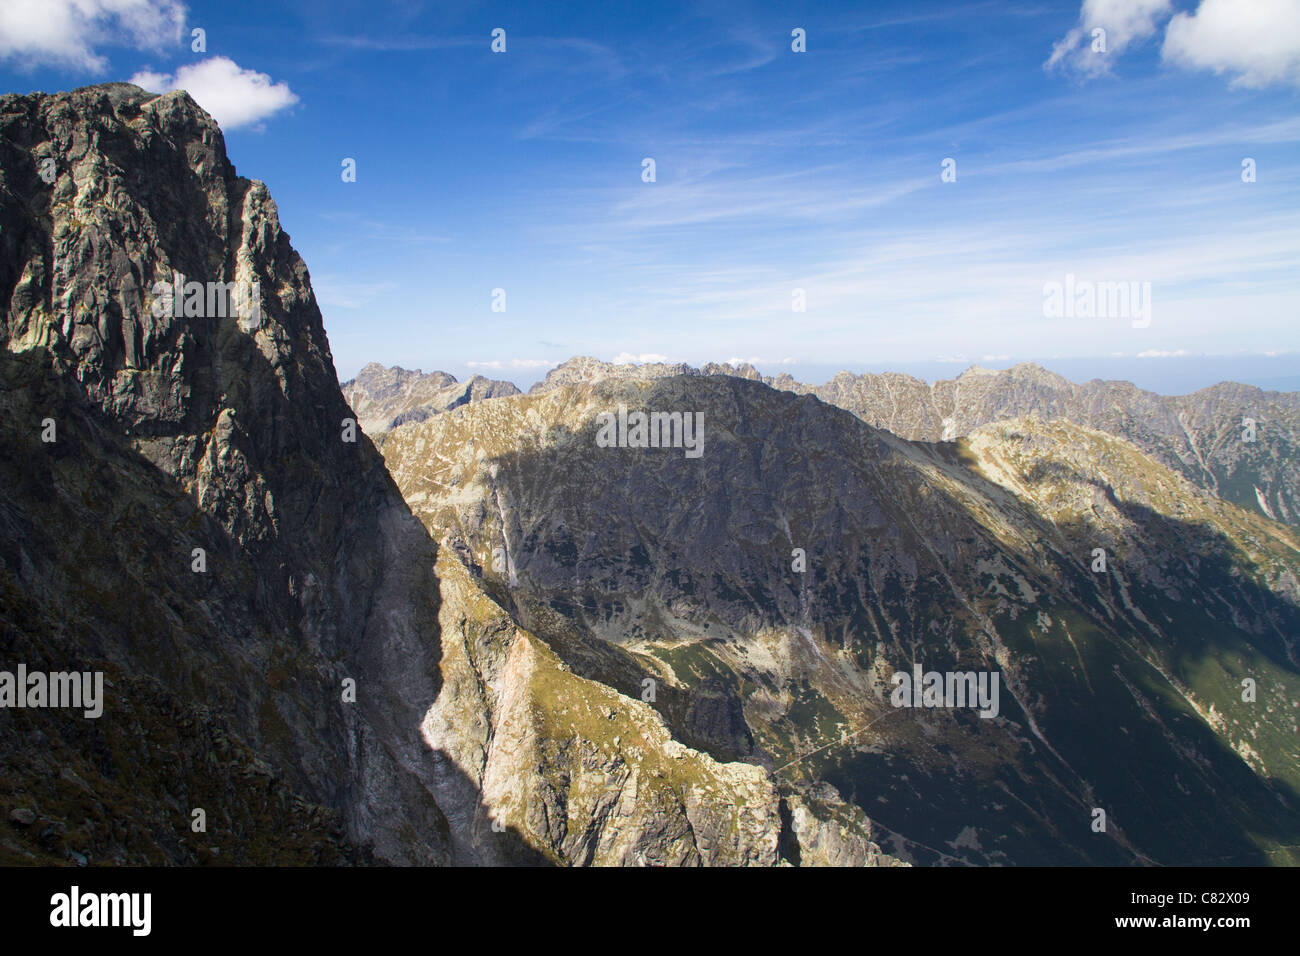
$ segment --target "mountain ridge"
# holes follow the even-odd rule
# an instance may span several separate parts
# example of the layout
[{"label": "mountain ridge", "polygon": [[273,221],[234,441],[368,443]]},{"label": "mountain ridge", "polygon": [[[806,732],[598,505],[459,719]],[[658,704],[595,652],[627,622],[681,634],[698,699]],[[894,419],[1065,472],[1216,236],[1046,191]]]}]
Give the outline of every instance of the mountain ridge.
[{"label": "mountain ridge", "polygon": [[[853,413],[868,423],[912,440],[938,441],[958,438],[981,425],[1030,413],[1063,418],[1129,438],[1151,454],[1226,500],[1290,524],[1300,524],[1300,392],[1277,392],[1225,381],[1181,396],[1162,396],[1127,382],[1095,379],[1080,384],[1029,361],[1001,371],[971,366],[954,379],[940,379],[932,383],[901,373],[838,373],[820,387],[799,382],[786,373],[765,377],[751,365],[708,364],[698,369],[679,363],[619,365],[579,356],[560,365],[530,389],[530,394],[567,384],[615,379],[652,379],[676,375],[733,375],[799,394],[809,394]],[[1253,441],[1232,440],[1243,436],[1247,418],[1253,422]]]},{"label": "mountain ridge", "polygon": [[388,368],[372,362],[363,367],[355,377],[340,384],[344,397],[357,414],[359,425],[367,434],[373,436],[394,427],[423,420],[432,415],[447,411],[466,403],[520,393],[512,383],[489,379],[476,374],[463,383],[448,373],[437,371],[426,374],[418,369],[410,371],[397,366]]},{"label": "mountain ridge", "polygon": [[[1300,526],[1300,392],[1279,392],[1227,381],[1171,397],[1140,388],[1128,381],[1096,379],[1078,384],[1034,362],[1023,362],[1002,371],[972,365],[955,378],[928,382],[905,373],[838,373],[818,387],[799,382],[787,373],[767,377],[748,364],[709,363],[698,368],[682,363],[613,363],[578,355],[548,371],[527,393],[534,394],[563,386],[612,380],[652,380],[666,377],[724,375],[761,382],[772,387],[814,397],[847,410],[870,424],[911,440],[951,441],[984,424],[1030,414],[1065,419],[1126,437],[1214,494],[1275,520]],[[518,393],[511,383],[493,383],[494,390],[425,402],[406,416],[366,420],[372,432],[423,419],[471,401]],[[369,401],[362,388],[357,403],[364,408]],[[366,369],[383,369],[373,362]]]},{"label": "mountain ridge", "polygon": [[[1132,823],[1113,843],[1066,840],[1073,860],[1203,861],[1172,822],[1186,812],[1163,796],[1157,814],[1130,796],[1160,789],[1159,775],[1192,773],[1162,742],[1158,724],[1174,725],[1209,773],[1247,799],[1250,817],[1278,805],[1280,830],[1267,853],[1284,859],[1294,816],[1293,696],[1296,649],[1285,622],[1297,614],[1297,540],[1286,527],[1208,495],[1123,440],[1091,428],[1028,418],[986,426],[967,441],[917,444],[866,425],[842,409],[731,376],[670,376],[572,384],[472,406],[385,434],[380,448],[407,500],[447,552],[456,554],[518,620],[549,643],[577,672],[630,694],[646,678],[658,679],[663,711],[677,736],[720,757],[737,755],[776,770],[814,754],[812,770],[783,769],[782,799],[806,800],[821,783],[859,808],[887,851],[911,862],[1027,862],[1050,859],[1063,838],[1056,824],[1019,820],[1020,838],[1009,841],[1006,821],[985,832],[999,802],[975,787],[954,801],[951,778],[925,766],[989,762],[994,751],[1017,753],[1015,794],[1058,821],[1081,797],[1046,780],[1065,774],[1086,792],[1105,789],[1112,816]],[[889,666],[904,663],[909,645],[942,670],[942,661],[995,664],[1012,696],[994,730],[971,738],[960,721],[923,730],[878,704]],[[596,413],[618,407],[706,410],[709,451],[698,462],[651,449],[595,449]],[[1242,666],[1266,669],[1281,723],[1242,734],[1231,728],[1248,714],[1232,703],[1232,675]],[[1115,768],[1111,757],[1068,729],[1101,709],[1110,737],[1129,735],[1159,771]],[[899,780],[929,779],[918,799],[930,815],[897,814]],[[882,738],[827,752],[827,740],[885,719]],[[973,827],[985,849],[935,850]],[[1115,565],[1101,577],[1087,570],[1093,546],[1104,547]],[[943,727],[953,754],[945,758],[919,741]],[[806,547],[809,577],[789,573],[790,548]],[[1230,843],[1196,840],[1205,856],[1222,855]],[[817,463],[815,485],[797,464],[804,456]],[[1227,607],[1232,640],[1215,635]],[[1062,657],[1035,654],[1039,642],[1061,648]]]}]

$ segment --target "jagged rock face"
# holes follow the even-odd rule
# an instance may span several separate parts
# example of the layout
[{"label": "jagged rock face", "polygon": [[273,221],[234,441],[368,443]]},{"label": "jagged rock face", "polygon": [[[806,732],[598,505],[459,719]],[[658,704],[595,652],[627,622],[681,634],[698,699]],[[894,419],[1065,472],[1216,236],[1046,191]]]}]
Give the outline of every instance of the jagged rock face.
[{"label": "jagged rock face", "polygon": [[837,791],[827,783],[813,787],[804,797],[793,793],[786,802],[789,810],[788,847],[793,862],[801,866],[900,866],[906,864],[886,853],[873,840],[872,822],[855,806],[845,803]]},{"label": "jagged rock face", "polygon": [[473,809],[452,823],[460,857],[494,863],[550,862],[581,865],[771,865],[776,864],[780,824],[774,783],[759,766],[718,762],[677,742],[651,705],[574,673],[547,644],[523,629],[473,581],[470,571],[447,551],[441,561],[444,689],[423,724],[425,737],[446,760],[443,804]]},{"label": "jagged rock face", "polygon": [[[1237,383],[1223,383],[1183,396],[1161,396],[1125,382],[1090,381],[1079,385],[1028,362],[1000,372],[973,367],[954,380],[941,380],[931,385],[911,376],[895,373],[853,375],[843,371],[822,386],[807,385],[786,374],[766,378],[748,365],[711,364],[700,370],[678,365],[615,365],[581,357],[562,364],[534,387],[533,393],[564,385],[613,379],[652,378],[679,375],[724,374],[754,380],[797,394],[809,394],[849,411],[871,425],[914,441],[948,441],[964,436],[983,425],[1029,415],[1045,420],[1060,418],[1122,437],[1201,487],[1234,504],[1289,524],[1300,524],[1300,393],[1276,393]],[[1249,441],[1246,418],[1255,423]]]},{"label": "jagged rock face", "polygon": [[604,362],[590,357],[574,357],[553,369],[530,389],[531,394],[572,385],[587,384],[608,380],[631,381],[701,374],[700,370],[682,363],[660,363],[632,364]]},{"label": "jagged rock face", "polygon": [[462,384],[452,375],[439,371],[426,374],[419,370],[409,371],[399,367],[387,368],[371,362],[363,368],[356,378],[342,384],[343,395],[355,412],[361,427],[369,435],[374,436],[399,425],[418,422],[467,403],[505,396],[519,394],[519,389],[509,382],[493,380],[477,375]]},{"label": "jagged rock face", "polygon": [[[1300,524],[1300,466],[1296,465],[1300,428],[1300,394],[1268,392],[1238,383],[1222,383],[1184,396],[1161,396],[1124,382],[1092,381],[1078,385],[1030,363],[999,372],[973,368],[956,379],[936,382],[932,388],[908,376],[842,374],[811,393],[856,413],[867,422],[912,439],[932,441],[959,437],[985,424],[1030,415],[1046,420],[1060,418],[1123,437],[1202,487],[1235,504],[1290,524]],[[1248,441],[1245,418],[1256,423]]]},{"label": "jagged rock face", "polygon": [[[25,650],[54,659],[106,662],[124,674],[160,682],[170,709],[205,704],[206,716],[264,758],[290,789],[337,813],[351,841],[397,863],[448,860],[445,824],[422,779],[432,772],[432,756],[418,734],[419,721],[436,694],[437,631],[433,545],[406,508],[369,441],[343,442],[342,421],[351,414],[340,393],[306,268],[291,246],[264,185],[238,177],[226,157],[220,129],[182,91],[158,97],[123,83],[60,94],[0,97],[0,289],[3,293],[3,561],[6,664],[24,647],[17,635],[44,632],[48,638]],[[197,282],[257,282],[261,292],[260,323],[242,316],[181,317],[153,307],[155,286],[176,271]],[[189,807],[139,820],[140,830],[187,832]],[[214,822],[240,816],[234,779],[207,814]],[[120,761],[97,761],[91,789],[132,770]],[[171,795],[194,789],[180,764],[177,779],[158,779]],[[358,681],[357,705],[342,703],[342,679]],[[168,710],[140,705],[141,719],[165,722]],[[45,417],[57,425],[57,442],[39,440]],[[107,701],[106,726],[131,709]],[[207,570],[193,572],[192,548],[204,548]],[[60,734],[59,715],[45,714],[45,733]]]},{"label": "jagged rock face", "polygon": [[[1210,496],[1122,439],[1063,422],[1022,419],[986,426],[957,443],[909,443],[819,401],[730,376],[655,376],[543,388],[527,396],[467,407],[384,435],[380,449],[412,508],[513,620],[551,647],[575,674],[634,697],[647,678],[658,682],[655,709],[676,736],[696,749],[768,767],[782,795],[786,860],[815,844],[823,862],[872,858],[868,845],[915,863],[1286,861],[1300,824],[1290,792],[1299,782],[1295,750],[1298,541],[1287,528]],[[1001,713],[989,720],[967,711],[893,709],[889,676],[915,662],[929,670],[996,671],[1002,682]],[[704,413],[704,453],[693,460],[677,448],[599,447],[597,415],[619,408]],[[863,816],[822,833],[816,820],[834,820],[837,799]],[[1268,702],[1242,702],[1241,679],[1267,687]],[[1092,808],[1108,811],[1106,835],[1090,830]],[[1108,554],[1106,571],[1092,571],[1095,548]],[[806,573],[792,567],[796,547],[807,552]]]}]

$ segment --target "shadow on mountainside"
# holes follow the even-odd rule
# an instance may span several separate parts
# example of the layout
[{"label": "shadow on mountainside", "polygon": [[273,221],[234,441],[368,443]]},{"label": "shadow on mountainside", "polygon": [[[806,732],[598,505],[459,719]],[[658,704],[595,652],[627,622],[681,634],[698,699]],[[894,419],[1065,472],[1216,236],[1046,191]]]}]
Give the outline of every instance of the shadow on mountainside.
[{"label": "shadow on mountainside", "polygon": [[[39,826],[9,825],[0,840],[0,858],[13,864],[63,862],[71,852],[98,863],[309,865],[370,862],[369,850],[344,837],[405,823],[409,862],[451,860],[447,819],[428,792],[434,756],[419,736],[419,722],[440,692],[436,547],[404,503],[367,438],[358,438],[359,480],[338,485],[340,513],[323,515],[318,495],[340,476],[317,470],[320,458],[305,447],[270,449],[254,435],[231,436],[231,446],[251,459],[281,463],[284,471],[270,475],[277,504],[276,540],[239,541],[121,433],[124,428],[51,367],[47,352],[0,353],[0,670],[104,670],[107,678],[103,716],[92,721],[62,710],[0,711],[5,809],[33,808]],[[513,830],[491,834],[499,846],[488,859],[535,864],[547,862]],[[395,598],[411,603],[409,641],[395,641],[387,629]],[[402,805],[371,805],[366,780],[387,779]],[[255,423],[285,411],[235,403],[235,419]],[[251,347],[245,357],[251,382],[274,374],[268,363]],[[357,705],[341,703],[342,679],[357,680]],[[192,834],[190,811],[197,806],[207,814],[207,832]],[[192,572],[192,548],[205,549],[206,572]],[[45,418],[57,423],[56,442],[39,440]],[[361,708],[361,724],[346,711]]]},{"label": "shadow on mountainside", "polygon": [[[636,698],[645,663],[592,631],[626,626],[639,640],[654,640],[653,626],[630,609],[651,594],[703,631],[713,622],[751,634],[760,628],[804,629],[853,658],[863,672],[882,656],[893,669],[923,653],[926,667],[969,669],[980,661],[983,636],[967,614],[950,638],[926,637],[968,600],[978,603],[1013,656],[1001,669],[1008,688],[999,721],[904,714],[881,725],[881,745],[819,755],[815,771],[885,827],[944,855],[981,862],[1056,863],[1261,864],[1283,860],[1300,841],[1295,780],[1256,772],[1197,713],[1150,656],[1157,647],[1202,704],[1233,697],[1236,681],[1192,677],[1213,658],[1267,661],[1284,697],[1296,670],[1275,640],[1202,613],[1134,583],[1129,594],[1149,612],[1169,615],[1159,632],[1141,633],[1139,616],[1113,614],[1115,595],[1086,568],[1091,546],[1086,527],[1057,526],[1038,516],[1026,537],[1043,550],[1020,550],[994,538],[946,488],[891,484],[916,473],[899,467],[900,446],[960,462],[952,447],[905,442],[872,429],[846,411],[741,379],[704,376],[593,386],[608,407],[710,412],[704,456],[692,461],[678,449],[597,448],[595,420],[579,431],[556,425],[490,461],[498,470],[493,486],[514,518],[506,531],[519,581],[514,589],[477,565],[485,587],[579,672]],[[1230,543],[1212,530],[1120,503],[1155,541],[1176,542],[1199,553],[1187,562],[1186,593],[1232,586],[1238,609],[1282,629],[1300,622],[1294,604],[1232,570]],[[736,757],[683,721],[694,693],[725,680],[728,695],[746,703],[741,720],[749,732],[754,672],[698,672],[656,706],[678,739],[727,760]],[[1033,584],[1052,627],[1000,611],[976,561],[994,554]],[[781,527],[801,505],[796,539],[820,564],[810,572],[803,598],[785,582],[791,546]],[[1008,495],[965,464],[961,481],[995,501]],[[986,842],[981,850],[962,849],[962,824],[973,824]],[[1107,810],[1107,834],[1091,832],[1093,807]],[[747,758],[770,765],[779,756],[765,746]],[[900,570],[910,563],[918,569],[910,584]],[[774,731],[797,730],[777,719]]]}]

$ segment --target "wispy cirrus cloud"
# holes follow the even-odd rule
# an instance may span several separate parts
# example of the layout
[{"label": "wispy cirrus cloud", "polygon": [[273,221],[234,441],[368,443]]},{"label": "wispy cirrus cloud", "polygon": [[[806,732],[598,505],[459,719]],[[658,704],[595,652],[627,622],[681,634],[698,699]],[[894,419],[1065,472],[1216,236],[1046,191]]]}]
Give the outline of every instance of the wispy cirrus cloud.
[{"label": "wispy cirrus cloud", "polygon": [[647,353],[635,354],[627,352],[621,352],[613,357],[611,361],[615,364],[653,364],[668,363],[672,361],[668,356],[656,353]]},{"label": "wispy cirrus cloud", "polygon": [[397,283],[391,281],[369,282],[358,282],[336,274],[324,273],[313,277],[313,286],[318,303],[324,308],[340,308],[352,310],[372,308],[376,301],[398,289]]},{"label": "wispy cirrus cloud", "polygon": [[751,357],[747,358],[739,357],[731,357],[726,360],[726,364],[734,366],[746,364],[755,366],[790,365],[796,364],[796,360],[792,357],[788,357],[777,360],[758,357]]},{"label": "wispy cirrus cloud", "polygon": [[519,369],[533,369],[550,368],[560,364],[555,361],[540,359],[513,358],[504,360],[469,361],[464,364],[470,368],[480,368],[494,370]]},{"label": "wispy cirrus cloud", "polygon": [[1086,76],[1102,75],[1111,72],[1113,60],[1133,44],[1151,37],[1156,33],[1160,22],[1172,12],[1171,0],[1084,0],[1076,26],[1054,45],[1051,55],[1044,65],[1048,69],[1067,69]]},{"label": "wispy cirrus cloud", "polygon": [[486,43],[482,38],[463,36],[445,36],[405,34],[397,35],[363,35],[332,34],[316,38],[316,42],[326,45],[362,51],[383,52],[412,52],[477,46]]},{"label": "wispy cirrus cloud", "polygon": [[450,236],[407,225],[376,220],[359,216],[353,213],[321,213],[320,218],[325,221],[346,223],[350,230],[350,239],[358,239],[372,241],[394,242],[403,244],[448,243],[453,240]]}]

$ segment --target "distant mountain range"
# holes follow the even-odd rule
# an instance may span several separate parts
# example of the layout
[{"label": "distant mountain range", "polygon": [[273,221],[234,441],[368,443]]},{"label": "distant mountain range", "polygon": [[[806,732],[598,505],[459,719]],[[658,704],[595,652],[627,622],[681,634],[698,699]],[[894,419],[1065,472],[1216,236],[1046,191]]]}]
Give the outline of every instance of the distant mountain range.
[{"label": "distant mountain range", "polygon": [[462,384],[453,376],[444,372],[425,374],[420,370],[409,371],[399,367],[387,368],[371,362],[360,370],[356,377],[342,384],[343,395],[356,413],[360,427],[371,436],[401,425],[425,420],[431,415],[454,409],[468,402],[519,394],[519,389],[509,382],[490,380],[477,375]]},{"label": "distant mountain range", "polygon": [[[750,365],[709,364],[700,369],[683,364],[618,365],[580,356],[558,366],[531,388],[531,393],[582,383],[681,376],[726,375],[758,381],[781,390],[810,395],[849,411],[871,425],[915,441],[951,441],[987,424],[1024,416],[1064,420],[1120,436],[1216,496],[1290,525],[1300,520],[1300,392],[1271,392],[1228,381],[1184,396],[1164,397],[1123,382],[1092,381],[1078,385],[1029,362],[1000,372],[972,367],[956,378],[930,384],[908,375],[840,373],[820,387],[800,383],[787,375],[763,376]],[[477,378],[461,387],[445,372],[425,376],[371,364],[343,388],[370,434],[472,401],[518,393],[510,383]]]},{"label": "distant mountain range", "polygon": [[[1026,416],[982,426],[951,442],[906,441],[823,402],[737,375],[605,369],[582,362],[562,368],[527,395],[479,403],[380,436],[380,449],[403,494],[444,550],[455,555],[514,628],[464,631],[444,641],[444,668],[456,668],[458,688],[483,691],[439,700],[435,740],[477,771],[490,803],[523,825],[527,840],[568,861],[575,851],[542,824],[574,812],[554,783],[590,767],[641,796],[641,738],[619,719],[579,723],[586,687],[612,688],[634,702],[648,679],[658,682],[657,709],[676,739],[716,758],[767,767],[794,830],[781,834],[787,857],[816,862],[893,858],[918,863],[1294,862],[1297,658],[1300,542],[1289,528],[1212,496],[1123,439],[1089,427]],[[1002,715],[988,723],[967,713],[896,711],[889,706],[890,675],[919,663],[939,671],[995,668],[1006,687]],[[597,448],[596,417],[618,408],[703,410],[707,449],[698,462],[664,449]],[[519,629],[548,646],[580,681],[512,680]],[[1248,677],[1269,691],[1271,706],[1243,704],[1240,682]],[[1102,838],[1088,827],[1093,809],[1106,810],[1113,825]],[[606,831],[584,834],[604,861]],[[806,554],[807,569],[795,571],[795,548]],[[1109,559],[1104,571],[1094,571],[1097,548]]]}]

